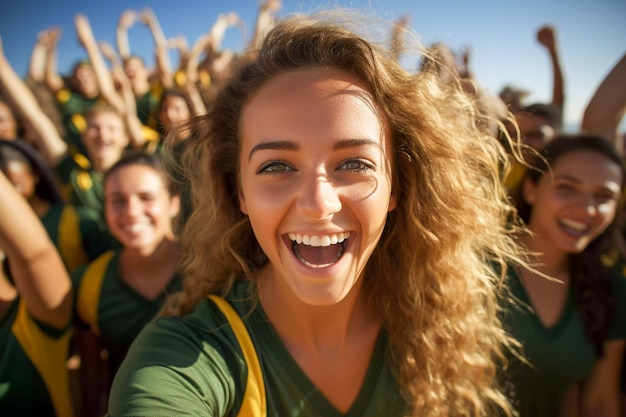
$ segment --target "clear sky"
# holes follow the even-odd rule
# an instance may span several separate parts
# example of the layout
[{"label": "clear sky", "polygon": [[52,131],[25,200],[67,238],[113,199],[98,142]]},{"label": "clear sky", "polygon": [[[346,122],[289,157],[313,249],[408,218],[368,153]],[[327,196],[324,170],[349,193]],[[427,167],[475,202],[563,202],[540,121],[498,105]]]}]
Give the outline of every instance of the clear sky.
[{"label": "clear sky", "polygon": [[[565,76],[566,100],[565,117],[570,129],[578,125],[584,107],[608,70],[626,53],[626,0],[620,0],[393,0],[284,0],[279,17],[320,8],[345,7],[357,8],[390,21],[404,14],[411,17],[411,26],[425,45],[440,40],[458,52],[465,46],[470,47],[472,69],[480,84],[495,95],[507,83],[531,92],[527,102],[551,100],[552,75],[547,52],[535,39],[536,30],[546,23],[556,27]],[[218,14],[236,11],[246,24],[247,35],[233,28],[227,31],[224,46],[233,49],[242,48],[254,26],[259,0],[3,0],[0,5],[0,34],[7,57],[18,73],[25,75],[32,46],[39,31],[55,25],[61,27],[63,34],[59,48],[59,71],[65,75],[76,60],[84,58],[85,54],[77,42],[73,21],[76,13],[85,13],[90,21],[96,38],[114,44],[116,23],[124,9],[138,10],[146,6],[153,9],[167,37],[183,34],[191,44],[211,27]],[[153,63],[153,44],[146,26],[136,25],[129,32],[131,51],[144,57],[149,64]],[[417,67],[417,63],[409,62],[404,65],[409,66]]]}]

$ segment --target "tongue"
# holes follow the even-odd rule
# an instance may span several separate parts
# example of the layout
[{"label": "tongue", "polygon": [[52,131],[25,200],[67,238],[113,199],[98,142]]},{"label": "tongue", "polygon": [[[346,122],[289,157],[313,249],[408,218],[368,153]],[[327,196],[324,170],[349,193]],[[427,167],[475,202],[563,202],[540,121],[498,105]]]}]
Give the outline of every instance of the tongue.
[{"label": "tongue", "polygon": [[325,265],[336,261],[341,250],[341,244],[336,244],[324,247],[315,247],[302,244],[294,244],[294,251],[299,258],[313,265]]}]

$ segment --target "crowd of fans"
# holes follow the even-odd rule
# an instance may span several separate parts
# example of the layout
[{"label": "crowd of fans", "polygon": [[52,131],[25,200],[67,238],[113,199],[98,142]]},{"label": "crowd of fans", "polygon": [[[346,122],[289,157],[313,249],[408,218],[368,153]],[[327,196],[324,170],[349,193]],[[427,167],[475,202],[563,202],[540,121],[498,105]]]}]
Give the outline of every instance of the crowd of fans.
[{"label": "crowd of fans", "polygon": [[[95,40],[87,15],[75,16],[76,34],[86,54],[66,77],[56,71],[56,46],[61,36],[58,28],[43,29],[34,45],[27,77],[17,75],[3,53],[0,39],[0,249],[4,255],[0,280],[0,415],[98,416],[106,414],[112,382],[131,345],[144,326],[157,316],[173,314],[185,280],[180,269],[182,249],[180,239],[196,206],[204,201],[195,194],[184,165],[194,157],[187,152],[190,140],[204,133],[201,120],[211,114],[221,91],[244,66],[257,58],[265,37],[280,21],[280,0],[267,0],[260,6],[252,38],[241,52],[221,48],[226,30],[244,25],[235,12],[218,16],[210,30],[189,45],[183,37],[168,39],[151,9],[123,11],[116,29],[116,47]],[[528,252],[523,262],[508,269],[504,300],[512,299],[529,308],[501,307],[503,327],[519,342],[508,360],[502,389],[521,416],[620,416],[620,382],[626,330],[626,260],[623,256],[623,133],[618,130],[626,108],[626,55],[611,69],[587,105],[577,134],[563,134],[563,112],[567,91],[555,28],[547,25],[536,32],[537,43],[545,49],[552,68],[553,90],[550,103],[526,103],[524,92],[508,85],[496,97],[480,87],[480,74],[472,73],[469,49],[457,54],[441,42],[425,48],[417,73],[435,74],[438,83],[457,87],[471,101],[473,122],[480,133],[496,139],[508,161],[499,168],[503,188],[520,214],[510,214],[511,227],[529,228],[515,240]],[[135,24],[147,25],[154,39],[155,68],[148,68],[140,55],[132,54],[127,31]],[[399,61],[410,24],[408,15],[393,22],[385,50],[392,61]],[[589,198],[579,213],[558,208],[566,199]],[[578,245],[558,242],[558,232],[580,240]],[[169,49],[177,48],[181,61],[170,63]],[[562,230],[551,231],[550,215]]]}]

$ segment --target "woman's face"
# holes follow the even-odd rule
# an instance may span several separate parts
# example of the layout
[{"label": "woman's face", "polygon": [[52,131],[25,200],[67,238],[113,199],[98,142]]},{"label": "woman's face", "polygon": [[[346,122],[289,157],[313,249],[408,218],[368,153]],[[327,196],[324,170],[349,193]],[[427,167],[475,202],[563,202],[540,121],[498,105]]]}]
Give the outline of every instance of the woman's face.
[{"label": "woman's face", "polygon": [[181,97],[174,95],[168,95],[163,100],[159,114],[159,119],[163,127],[166,131],[177,128],[186,122],[192,117],[186,101]]},{"label": "woman's face", "polygon": [[29,202],[35,194],[35,189],[38,179],[36,175],[33,172],[30,166],[21,161],[12,160],[8,162],[4,170],[6,176],[20,194]]},{"label": "woman's face", "polygon": [[96,97],[99,93],[99,89],[97,80],[93,68],[89,65],[81,65],[76,68],[74,76],[75,81],[78,92],[87,98],[91,98]]},{"label": "woman's face", "polygon": [[12,111],[8,105],[0,100],[0,139],[12,140],[17,138],[17,123],[14,115]]},{"label": "woman's face", "polygon": [[107,224],[113,236],[127,249],[135,249],[145,254],[151,254],[161,241],[167,238],[173,238],[172,219],[179,211],[179,200],[177,196],[170,196],[161,173],[149,166],[137,164],[121,167],[107,178],[105,185],[105,216]]},{"label": "woman's face", "polygon": [[290,71],[273,79],[252,96],[243,108],[240,123],[240,206],[243,213],[247,214],[259,244],[270,261],[260,277],[288,290],[300,300],[310,305],[330,305],[340,301],[358,284],[366,264],[379,240],[388,214],[396,205],[391,190],[390,140],[388,132],[372,98],[356,79],[340,70],[315,70]]},{"label": "woman's face", "polygon": [[528,225],[537,237],[556,249],[568,253],[578,253],[582,251],[609,226],[615,217],[621,192],[623,178],[620,166],[602,154],[592,150],[579,150],[560,156],[552,165],[552,176],[548,172],[535,184],[527,179],[524,184],[524,198],[533,207]]}]

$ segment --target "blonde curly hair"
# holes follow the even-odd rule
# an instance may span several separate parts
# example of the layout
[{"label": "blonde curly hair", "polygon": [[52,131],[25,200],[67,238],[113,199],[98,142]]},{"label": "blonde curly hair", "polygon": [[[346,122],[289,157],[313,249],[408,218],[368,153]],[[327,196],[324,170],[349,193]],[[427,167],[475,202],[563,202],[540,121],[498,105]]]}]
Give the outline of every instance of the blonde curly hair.
[{"label": "blonde curly hair", "polygon": [[236,280],[251,279],[268,261],[257,242],[247,217],[239,210],[238,189],[239,119],[243,105],[264,85],[279,74],[303,68],[330,68],[344,70],[363,82],[383,112],[390,130],[393,150],[392,187],[398,207],[390,212],[381,238],[365,269],[364,290],[377,307],[389,336],[389,350],[397,378],[412,409],[409,415],[430,416],[473,416],[512,415],[511,407],[497,385],[498,367],[504,363],[504,349],[511,344],[498,319],[498,298],[504,294],[503,274],[506,264],[519,258],[509,222],[513,213],[501,181],[508,160],[501,144],[478,126],[485,116],[456,83],[441,83],[434,72],[409,73],[393,60],[390,52],[341,25],[323,18],[295,16],[280,22],[267,36],[261,49],[238,69],[219,94],[206,117],[196,120],[181,165],[190,181],[194,208],[182,235],[184,287],[183,314],[209,293],[227,293]]}]

